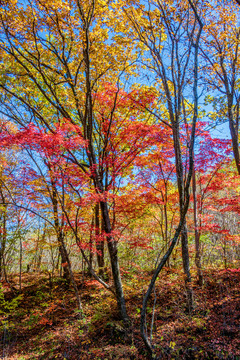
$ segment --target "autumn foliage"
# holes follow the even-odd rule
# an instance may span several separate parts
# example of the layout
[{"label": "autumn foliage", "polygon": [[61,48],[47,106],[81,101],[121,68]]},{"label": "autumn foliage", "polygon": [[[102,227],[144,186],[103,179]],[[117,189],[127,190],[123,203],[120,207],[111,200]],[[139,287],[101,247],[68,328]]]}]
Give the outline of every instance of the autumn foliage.
[{"label": "autumn foliage", "polygon": [[[194,331],[203,331],[206,319],[201,317],[202,308],[200,303],[204,296],[209,306],[213,268],[220,280],[229,274],[232,302],[235,295],[235,286],[230,278],[237,278],[239,265],[240,164],[239,149],[239,38],[238,17],[239,7],[236,1],[221,1],[217,4],[207,1],[117,1],[94,0],[88,1],[25,1],[0,1],[0,106],[0,274],[3,284],[21,297],[10,296],[8,304],[0,291],[4,316],[21,302],[28,276],[37,272],[48,276],[51,298],[47,307],[32,314],[42,327],[52,327],[56,321],[56,312],[63,306],[54,301],[54,281],[63,281],[67,295],[73,290],[79,319],[83,324],[85,317],[99,317],[99,325],[106,326],[94,298],[95,316],[88,308],[87,292],[100,290],[102,305],[105,297],[110,304],[107,313],[113,308],[122,323],[120,329],[110,323],[112,338],[119,336],[124,344],[130,340],[131,322],[140,327],[145,356],[154,357],[163,355],[167,359],[181,354],[180,342],[171,339],[160,309],[164,307],[164,300],[156,290],[160,280],[170,309],[174,312],[176,293],[185,293],[178,305],[174,326],[181,333],[180,319],[183,313],[191,318]],[[133,297],[142,302],[137,308],[138,320],[132,318]],[[214,295],[219,305],[221,301],[214,278]],[[200,339],[193,355],[201,358]],[[220,345],[214,343],[213,357],[222,350]],[[184,358],[191,358],[191,351],[183,350]],[[97,333],[96,324],[85,326]],[[235,340],[235,325],[229,330]],[[158,350],[163,340],[163,351]],[[215,308],[213,317],[219,313]],[[197,311],[198,321],[193,317]],[[211,318],[210,325],[216,322]]]}]

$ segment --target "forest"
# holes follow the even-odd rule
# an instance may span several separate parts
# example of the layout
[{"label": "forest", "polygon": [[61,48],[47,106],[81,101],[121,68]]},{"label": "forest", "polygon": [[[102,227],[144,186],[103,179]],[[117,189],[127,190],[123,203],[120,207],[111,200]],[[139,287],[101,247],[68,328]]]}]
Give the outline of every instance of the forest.
[{"label": "forest", "polygon": [[0,0],[0,340],[0,355],[2,359],[60,359],[64,360],[87,359],[240,359],[240,216],[240,151],[239,146],[240,76],[240,0]]}]

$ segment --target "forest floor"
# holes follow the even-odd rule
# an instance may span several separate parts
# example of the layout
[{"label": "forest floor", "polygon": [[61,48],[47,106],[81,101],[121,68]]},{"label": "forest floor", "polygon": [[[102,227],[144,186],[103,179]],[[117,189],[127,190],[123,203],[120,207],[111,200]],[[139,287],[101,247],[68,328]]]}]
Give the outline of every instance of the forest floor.
[{"label": "forest floor", "polygon": [[[83,321],[76,309],[76,301],[74,292],[71,288],[67,289],[61,278],[50,281],[47,274],[23,274],[22,281],[22,292],[18,290],[18,276],[11,276],[10,281],[12,289],[9,289],[8,284],[3,283],[0,298],[1,339],[0,358],[11,360],[63,359],[68,360],[83,359],[148,359],[140,334],[139,327],[142,298],[151,277],[150,274],[125,274],[123,280],[125,289],[128,310],[131,320],[131,327],[127,332],[118,317],[116,302],[112,295],[94,280],[89,278],[76,275],[84,311]],[[153,343],[160,359],[240,359],[240,269],[216,270],[209,270],[204,272],[204,284],[201,288],[193,280],[195,309],[192,314],[188,314],[186,307],[186,296],[183,276],[173,269],[165,269],[156,283],[156,293],[157,297],[153,335]]]}]

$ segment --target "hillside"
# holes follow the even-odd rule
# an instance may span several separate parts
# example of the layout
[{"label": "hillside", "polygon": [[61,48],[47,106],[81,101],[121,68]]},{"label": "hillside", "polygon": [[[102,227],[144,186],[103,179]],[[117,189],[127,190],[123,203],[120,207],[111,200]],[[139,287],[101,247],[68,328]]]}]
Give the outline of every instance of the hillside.
[{"label": "hillside", "polygon": [[[23,274],[23,285],[22,292],[18,291],[18,279],[15,275],[11,277],[11,291],[8,284],[3,284],[4,295],[1,299],[1,358],[10,360],[37,359],[70,359],[149,359],[140,335],[139,326],[142,295],[151,275],[145,274],[140,278],[135,274],[130,274],[124,278],[124,283],[128,290],[127,307],[131,320],[131,326],[127,331],[119,320],[116,302],[112,295],[94,280],[77,275],[77,281],[83,305],[84,318],[80,319],[79,313],[76,309],[76,302],[74,293],[71,288],[67,289],[61,279],[50,281],[46,274]],[[183,277],[172,269],[164,269],[162,276],[156,283],[156,292],[157,296],[155,318],[153,333],[158,355],[163,359],[240,359],[240,296],[239,289],[240,273],[239,269],[230,269],[219,271],[212,269],[204,272],[204,284],[201,288],[194,282],[194,298],[195,308],[191,315],[187,313],[185,306],[185,293]]]}]

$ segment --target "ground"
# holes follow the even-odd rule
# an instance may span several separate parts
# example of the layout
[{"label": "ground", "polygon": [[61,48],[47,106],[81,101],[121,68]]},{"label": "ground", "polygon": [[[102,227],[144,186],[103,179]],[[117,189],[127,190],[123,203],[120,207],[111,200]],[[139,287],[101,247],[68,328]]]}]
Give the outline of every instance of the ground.
[{"label": "ground", "polygon": [[[72,288],[67,288],[65,283],[59,278],[52,280],[44,273],[23,274],[21,293],[18,284],[19,280],[17,276],[9,277],[11,288],[8,283],[3,282],[0,299],[1,323],[1,358],[11,360],[63,359],[68,360],[87,359],[149,359],[144,347],[140,334],[139,328],[141,305],[143,295],[152,274],[144,273],[140,275],[134,273],[125,273],[123,280],[126,296],[128,312],[131,320],[130,328],[126,330],[119,318],[114,297],[97,282],[81,274],[76,274],[76,277],[83,306],[84,318],[76,308],[76,301],[74,292]],[[184,280],[182,275],[174,269],[165,269],[157,281],[156,290],[157,299],[152,342],[160,359],[240,359],[240,294],[239,289],[240,269],[210,270],[204,272],[204,283],[201,287],[193,280],[194,292],[194,312],[190,315],[186,308]],[[148,310],[150,320],[151,312],[151,306]]]}]

